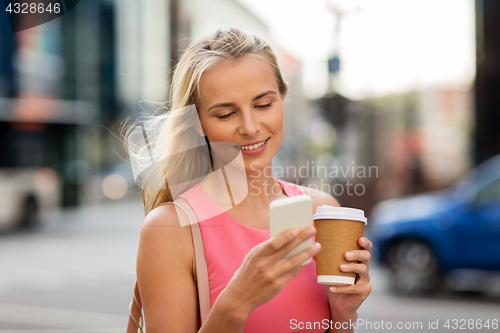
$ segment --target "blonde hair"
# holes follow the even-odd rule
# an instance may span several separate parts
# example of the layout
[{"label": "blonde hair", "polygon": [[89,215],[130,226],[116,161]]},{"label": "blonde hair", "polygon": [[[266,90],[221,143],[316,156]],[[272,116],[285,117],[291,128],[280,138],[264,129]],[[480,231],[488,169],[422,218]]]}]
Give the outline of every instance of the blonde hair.
[{"label": "blonde hair", "polygon": [[[142,198],[146,215],[160,204],[173,201],[177,196],[190,188],[200,181],[199,175],[204,175],[210,172],[210,157],[207,149],[201,154],[192,147],[205,146],[205,137],[195,134],[193,112],[189,112],[189,106],[196,104],[200,96],[200,81],[204,72],[222,61],[236,60],[247,55],[257,56],[266,61],[274,71],[280,94],[284,99],[288,88],[281,74],[276,57],[268,43],[258,37],[235,28],[224,30],[219,29],[211,37],[201,38],[192,42],[179,61],[174,70],[170,94],[170,111],[161,113],[166,108],[159,108],[148,122],[148,131],[153,135],[148,135],[148,154],[153,162],[156,161],[155,170],[149,174],[143,185]],[[127,144],[125,139],[125,146],[131,158],[144,159],[145,150],[138,151]],[[138,125],[129,128],[125,135],[126,139]],[[169,184],[179,184],[174,192]],[[191,179],[180,184],[182,179]],[[181,150],[182,154],[175,154]]]}]

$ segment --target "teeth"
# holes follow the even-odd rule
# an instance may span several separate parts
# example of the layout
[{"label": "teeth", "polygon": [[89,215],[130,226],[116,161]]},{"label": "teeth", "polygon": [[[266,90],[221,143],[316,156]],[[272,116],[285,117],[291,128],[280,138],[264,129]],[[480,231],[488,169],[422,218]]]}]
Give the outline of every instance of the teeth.
[{"label": "teeth", "polygon": [[251,145],[253,146],[248,146],[240,147],[241,149],[246,150],[253,150],[261,146],[265,143],[267,139],[262,142],[257,144]]}]

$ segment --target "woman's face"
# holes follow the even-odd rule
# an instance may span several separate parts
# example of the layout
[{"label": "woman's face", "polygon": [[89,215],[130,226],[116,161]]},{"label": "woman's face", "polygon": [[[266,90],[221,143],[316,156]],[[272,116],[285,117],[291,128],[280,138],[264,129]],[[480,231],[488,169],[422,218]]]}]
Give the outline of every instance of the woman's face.
[{"label": "woman's face", "polygon": [[203,74],[200,83],[201,95],[197,104],[198,112],[203,129],[210,142],[229,142],[239,146],[232,148],[242,151],[246,171],[261,170],[270,165],[273,157],[278,150],[282,142],[284,134],[284,122],[283,99],[279,92],[276,77],[270,65],[259,57],[253,56],[245,56],[237,60],[221,62]]}]

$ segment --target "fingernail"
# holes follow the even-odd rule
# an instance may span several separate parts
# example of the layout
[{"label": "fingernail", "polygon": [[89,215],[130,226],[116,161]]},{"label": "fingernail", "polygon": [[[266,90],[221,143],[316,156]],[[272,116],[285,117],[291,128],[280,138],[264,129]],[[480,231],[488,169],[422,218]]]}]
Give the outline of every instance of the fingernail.
[{"label": "fingernail", "polygon": [[292,234],[294,237],[298,235],[299,233],[299,229],[297,228],[293,228],[292,233]]},{"label": "fingernail", "polygon": [[316,252],[320,252],[318,251],[322,248],[321,247],[320,243],[316,242],[313,244],[313,250]]},{"label": "fingernail", "polygon": [[347,264],[342,264],[341,266],[340,264],[340,269],[343,270],[345,270],[349,268],[349,265]]},{"label": "fingernail", "polygon": [[331,286],[330,289],[331,292],[335,292],[337,289],[337,287],[333,286]]},{"label": "fingernail", "polygon": [[346,258],[347,259],[351,259],[355,256],[354,255],[352,252],[348,252],[345,254]]}]

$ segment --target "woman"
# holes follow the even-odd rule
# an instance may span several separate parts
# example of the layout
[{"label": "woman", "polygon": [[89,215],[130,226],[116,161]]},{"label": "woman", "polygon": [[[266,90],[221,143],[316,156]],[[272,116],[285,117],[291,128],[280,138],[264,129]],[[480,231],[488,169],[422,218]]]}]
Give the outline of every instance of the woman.
[{"label": "woman", "polygon": [[[175,70],[172,86],[170,118],[158,136],[156,153],[166,151],[169,147],[161,145],[168,139],[171,148],[176,141],[180,145],[187,129],[185,124],[187,106],[195,104],[201,126],[191,128],[199,133],[198,137],[206,136],[208,143],[229,142],[242,154],[248,194],[225,213],[209,176],[198,182],[193,175],[180,196],[191,205],[200,222],[208,265],[212,308],[204,324],[199,328],[198,305],[193,246],[190,227],[180,222],[173,205],[163,204],[177,198],[169,186],[144,186],[143,200],[147,216],[142,227],[137,262],[137,278],[143,305],[147,332],[218,332],[291,332],[308,323],[325,319],[334,322],[354,322],[357,318],[357,309],[371,291],[368,270],[371,242],[362,236],[358,242],[363,249],[346,253],[346,259],[356,262],[340,268],[345,272],[355,272],[359,275],[355,285],[333,288],[316,283],[315,262],[301,267],[303,261],[316,255],[322,247],[317,243],[288,260],[283,257],[300,243],[315,234],[315,227],[302,230],[291,229],[275,237],[269,238],[269,203],[276,199],[304,193],[312,197],[314,211],[318,205],[339,205],[331,195],[275,179],[267,171],[284,138],[284,118],[283,103],[287,90],[274,54],[263,40],[235,29],[217,31],[212,37],[195,41],[184,54]],[[188,153],[166,163],[185,175],[194,174],[197,162],[189,159]],[[315,326],[310,332],[324,332],[329,330]],[[344,332],[353,331],[344,324]]]}]

